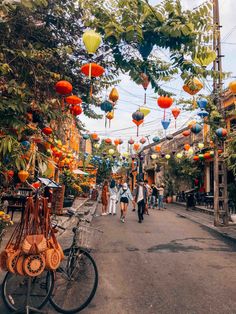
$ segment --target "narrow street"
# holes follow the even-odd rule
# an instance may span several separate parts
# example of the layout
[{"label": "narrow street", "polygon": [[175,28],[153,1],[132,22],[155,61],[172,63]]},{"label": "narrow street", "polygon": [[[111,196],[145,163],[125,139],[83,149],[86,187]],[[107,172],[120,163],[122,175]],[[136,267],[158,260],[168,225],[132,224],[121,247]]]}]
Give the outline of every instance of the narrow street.
[{"label": "narrow street", "polygon": [[91,304],[83,313],[88,314],[99,313],[126,314],[170,314],[174,313],[189,314],[220,313],[218,314],[236,313],[235,289],[236,285],[236,245],[212,232],[200,225],[183,218],[170,209],[164,211],[150,210],[150,216],[145,216],[144,224],[138,224],[136,214],[130,210],[125,224],[120,223],[118,216],[94,217],[94,225],[101,228],[104,233],[97,250],[93,255],[98,265],[100,278],[97,294]]}]

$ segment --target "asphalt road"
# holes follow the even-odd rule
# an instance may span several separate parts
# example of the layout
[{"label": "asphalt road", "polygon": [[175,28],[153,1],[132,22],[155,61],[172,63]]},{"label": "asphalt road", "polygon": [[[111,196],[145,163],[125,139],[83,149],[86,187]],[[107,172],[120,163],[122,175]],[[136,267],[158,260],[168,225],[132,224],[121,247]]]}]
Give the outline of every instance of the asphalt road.
[{"label": "asphalt road", "polygon": [[104,233],[97,250],[93,255],[98,265],[100,278],[97,294],[87,309],[82,312],[86,314],[178,314],[221,314],[236,313],[236,245],[203,227],[180,216],[170,210],[162,211],[150,210],[150,216],[145,216],[144,224],[138,224],[136,214],[130,211],[125,224],[122,224],[117,216],[104,216],[95,218],[94,222],[96,226],[100,226]]},{"label": "asphalt road", "polygon": [[[136,214],[130,210],[125,224],[120,223],[118,216],[103,216],[95,217],[93,221],[94,225],[101,228],[104,232],[97,249],[93,254],[99,270],[99,286],[95,297],[89,306],[80,313],[89,314],[204,314],[236,314],[236,245],[206,228],[180,216],[172,208],[164,211],[150,210],[150,216],[145,216],[144,223],[138,224]],[[9,313],[0,301],[0,314],[5,314]],[[50,314],[58,313],[49,306],[48,309]]]}]

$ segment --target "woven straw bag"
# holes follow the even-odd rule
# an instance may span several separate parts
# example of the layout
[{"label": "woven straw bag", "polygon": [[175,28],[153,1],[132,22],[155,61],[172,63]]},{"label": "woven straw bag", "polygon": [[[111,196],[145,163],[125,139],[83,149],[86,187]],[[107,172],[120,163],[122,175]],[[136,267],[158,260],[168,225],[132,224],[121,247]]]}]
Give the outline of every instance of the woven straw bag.
[{"label": "woven straw bag", "polygon": [[23,262],[23,272],[27,275],[31,277],[34,277],[38,276],[44,271],[45,267],[45,256],[44,258],[43,254],[38,254],[36,255],[30,255],[26,257],[25,258]]},{"label": "woven straw bag", "polygon": [[26,254],[35,254],[43,252],[47,249],[47,243],[46,239],[43,234],[34,235],[27,235],[24,240],[22,244],[22,251]]},{"label": "woven straw bag", "polygon": [[19,275],[24,276],[25,274],[23,270],[23,264],[25,257],[26,256],[22,255],[17,259],[15,270],[15,272]]},{"label": "woven straw bag", "polygon": [[8,272],[14,273],[16,272],[16,268],[17,260],[19,259],[21,252],[20,250],[17,250],[9,254],[6,262],[7,268],[10,271]]}]

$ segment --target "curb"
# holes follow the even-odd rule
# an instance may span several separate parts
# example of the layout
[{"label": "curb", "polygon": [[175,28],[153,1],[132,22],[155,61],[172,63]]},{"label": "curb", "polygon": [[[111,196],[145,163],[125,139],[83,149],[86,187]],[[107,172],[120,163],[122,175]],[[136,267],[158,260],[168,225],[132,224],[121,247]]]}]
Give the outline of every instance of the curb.
[{"label": "curb", "polygon": [[[220,229],[219,228],[207,223],[205,223],[199,219],[196,218],[183,212],[178,212],[180,211],[176,210],[169,209],[169,210],[174,212],[180,216],[181,216],[188,219],[193,222],[198,223],[198,224],[203,226],[215,232],[223,237],[231,240],[232,241],[236,242],[236,229],[235,232],[235,236],[228,234],[230,233],[225,232]],[[226,227],[220,227],[223,228],[228,228]],[[182,205],[177,204],[180,206]]]}]

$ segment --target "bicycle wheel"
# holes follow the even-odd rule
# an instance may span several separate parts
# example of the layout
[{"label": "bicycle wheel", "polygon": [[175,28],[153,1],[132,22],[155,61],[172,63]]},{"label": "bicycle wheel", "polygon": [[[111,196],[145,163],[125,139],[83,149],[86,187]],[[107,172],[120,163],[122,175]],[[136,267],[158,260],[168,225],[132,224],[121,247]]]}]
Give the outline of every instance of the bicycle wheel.
[{"label": "bicycle wheel", "polygon": [[[6,305],[10,310],[15,311],[21,310],[25,307],[26,303],[27,295],[28,281],[29,277],[25,276],[22,276],[8,272],[7,272],[2,285],[2,297]],[[28,302],[30,306],[39,309],[43,307],[46,303],[48,301],[49,297],[52,292],[54,285],[54,273],[50,271],[44,271],[40,276],[32,278],[31,285],[30,293]]]},{"label": "bicycle wheel", "polygon": [[50,302],[58,312],[63,313],[76,313],[80,311],[86,307],[91,301],[95,295],[98,283],[98,271],[95,262],[88,252],[81,249],[76,249],[73,254],[70,249],[64,250],[65,258],[62,262],[60,267],[56,271],[55,278],[55,282],[54,289],[50,298]]}]

